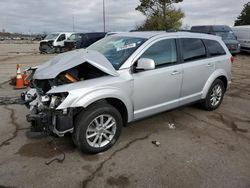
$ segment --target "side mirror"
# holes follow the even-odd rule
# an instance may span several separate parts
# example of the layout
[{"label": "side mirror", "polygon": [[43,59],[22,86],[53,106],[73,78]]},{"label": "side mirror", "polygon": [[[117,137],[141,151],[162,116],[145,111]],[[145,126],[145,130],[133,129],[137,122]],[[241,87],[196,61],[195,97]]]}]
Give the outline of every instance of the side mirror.
[{"label": "side mirror", "polygon": [[139,58],[136,69],[139,70],[151,70],[155,69],[155,63],[153,59],[145,58],[141,58],[140,60]]}]

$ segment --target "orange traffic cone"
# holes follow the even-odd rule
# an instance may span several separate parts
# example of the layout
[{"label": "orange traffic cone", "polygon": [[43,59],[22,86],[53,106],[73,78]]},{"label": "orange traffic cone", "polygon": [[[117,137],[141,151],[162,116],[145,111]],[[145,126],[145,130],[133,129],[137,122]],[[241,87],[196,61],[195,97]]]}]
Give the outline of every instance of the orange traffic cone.
[{"label": "orange traffic cone", "polygon": [[22,89],[27,88],[24,86],[24,82],[22,77],[21,70],[19,64],[17,64],[17,68],[16,79],[16,84],[15,89]]}]

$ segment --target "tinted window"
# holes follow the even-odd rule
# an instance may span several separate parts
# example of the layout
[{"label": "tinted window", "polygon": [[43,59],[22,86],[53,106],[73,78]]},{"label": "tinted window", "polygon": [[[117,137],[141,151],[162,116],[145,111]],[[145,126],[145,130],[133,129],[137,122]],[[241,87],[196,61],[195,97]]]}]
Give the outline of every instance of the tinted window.
[{"label": "tinted window", "polygon": [[178,62],[177,61],[176,45],[175,40],[176,39],[165,39],[167,40],[163,40],[154,44],[147,50],[144,53],[141,57],[142,58],[146,58],[153,59],[155,62],[157,67],[158,66],[168,65],[174,63]]},{"label": "tinted window", "polygon": [[192,28],[191,26],[191,31],[195,32],[206,33],[210,33],[211,31],[210,32],[211,28],[210,26],[193,26]]},{"label": "tinted window", "polygon": [[206,51],[205,47],[203,43],[200,39],[190,38],[183,38],[182,40],[181,38],[181,43],[183,51],[183,54],[184,62],[201,59],[205,57],[206,57]]},{"label": "tinted window", "polygon": [[236,37],[232,31],[228,31],[228,32],[223,31],[221,32],[215,32],[215,35],[219,36],[223,39],[221,40],[236,40]]},{"label": "tinted window", "polygon": [[221,46],[219,42],[212,40],[204,40],[204,42],[210,54],[210,56],[214,57],[213,56],[225,55],[226,53],[222,46]]},{"label": "tinted window", "polygon": [[78,34],[72,34],[69,38],[68,36],[68,40],[78,40],[78,39],[80,35]]}]

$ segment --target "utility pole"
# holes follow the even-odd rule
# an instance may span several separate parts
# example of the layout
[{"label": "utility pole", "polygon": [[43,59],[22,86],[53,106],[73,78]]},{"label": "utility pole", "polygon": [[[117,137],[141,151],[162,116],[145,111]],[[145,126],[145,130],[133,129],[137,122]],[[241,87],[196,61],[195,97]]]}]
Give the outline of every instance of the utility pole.
[{"label": "utility pole", "polygon": [[106,30],[106,24],[105,11],[105,0],[103,0],[103,25],[104,33]]},{"label": "utility pole", "polygon": [[73,33],[75,30],[75,24],[74,15],[72,19],[74,19],[71,21],[73,21],[72,25],[73,23],[72,28],[73,26]]}]

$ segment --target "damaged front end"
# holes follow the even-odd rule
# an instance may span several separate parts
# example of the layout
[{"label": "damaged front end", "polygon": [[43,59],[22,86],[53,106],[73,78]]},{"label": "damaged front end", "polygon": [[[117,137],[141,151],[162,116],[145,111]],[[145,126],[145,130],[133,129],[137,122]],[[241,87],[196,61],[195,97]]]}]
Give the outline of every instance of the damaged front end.
[{"label": "damaged front end", "polygon": [[48,81],[37,81],[42,83],[43,87],[41,88],[37,86],[34,82],[38,82],[34,80],[32,84],[34,88],[32,88],[21,95],[21,96],[24,101],[26,106],[30,109],[30,114],[26,115],[27,121],[31,123],[31,132],[42,132],[44,131],[48,133],[53,133],[59,136],[63,136],[67,132],[73,131],[73,121],[74,109],[67,108],[62,110],[57,110],[57,108],[64,100],[67,97],[68,93],[46,94],[45,93],[48,87],[47,86],[47,82],[45,87],[44,83]]},{"label": "damaged front end", "polygon": [[47,54],[51,53],[54,53],[55,52],[54,45],[53,47],[54,40],[44,40],[40,42],[39,49],[40,53],[49,53]]},{"label": "damaged front end", "polygon": [[28,108],[29,108],[30,112],[27,116],[27,121],[31,123],[31,131],[36,132],[40,132],[44,131],[55,134],[59,136],[64,136],[65,133],[69,132],[73,132],[74,125],[73,124],[74,116],[78,113],[81,108],[76,107],[72,108],[68,103],[63,105],[63,108],[59,108],[61,105],[69,95],[70,89],[54,93],[50,91],[63,87],[68,84],[73,85],[79,82],[85,82],[90,79],[93,79],[109,75],[118,75],[118,74],[106,58],[97,52],[84,50],[78,50],[80,51],[69,52],[58,56],[43,65],[40,66],[36,69],[31,69],[32,71],[30,81],[30,89],[22,94],[21,97]]}]

